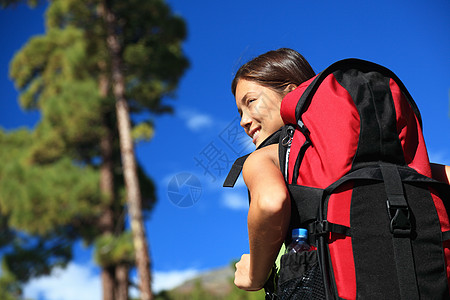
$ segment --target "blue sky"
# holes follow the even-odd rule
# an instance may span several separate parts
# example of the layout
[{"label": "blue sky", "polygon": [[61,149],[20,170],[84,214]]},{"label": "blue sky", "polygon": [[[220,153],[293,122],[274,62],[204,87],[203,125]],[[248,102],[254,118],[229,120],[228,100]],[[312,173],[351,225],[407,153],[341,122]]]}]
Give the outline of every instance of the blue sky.
[{"label": "blue sky", "polygon": [[[251,150],[247,140],[242,140],[242,131],[238,131],[237,110],[229,87],[234,73],[242,63],[261,53],[282,47],[289,47],[303,53],[317,73],[336,60],[352,57],[370,60],[390,68],[401,78],[417,103],[422,114],[425,138],[431,161],[450,164],[450,132],[449,103],[450,77],[450,4],[447,0],[423,1],[305,1],[224,1],[199,1],[169,0],[172,10],[186,19],[189,35],[183,47],[192,65],[182,79],[175,99],[166,99],[176,108],[173,115],[160,116],[155,119],[156,133],[152,141],[139,144],[137,148],[138,159],[157,185],[158,203],[146,224],[151,250],[156,289],[165,288],[202,271],[227,265],[248,250],[246,222],[247,207],[246,190],[241,181],[236,189],[221,189],[226,167],[239,155]],[[22,126],[33,127],[40,117],[38,113],[23,112],[17,104],[17,93],[8,77],[8,65],[15,52],[21,48],[32,35],[43,33],[43,6],[33,10],[20,6],[0,13],[0,86],[1,90],[0,111],[0,125],[9,131]],[[97,271],[91,260],[91,251],[80,246],[76,250],[76,258],[69,268],[50,278],[32,282],[26,290],[28,296],[41,295],[42,299],[72,299],[68,291],[60,288],[78,283],[91,291],[89,299],[99,299],[100,287]],[[195,204],[182,208],[172,203],[169,197],[169,184],[179,173],[188,173],[198,180],[202,192],[194,195]],[[184,187],[180,193],[188,193]]]}]

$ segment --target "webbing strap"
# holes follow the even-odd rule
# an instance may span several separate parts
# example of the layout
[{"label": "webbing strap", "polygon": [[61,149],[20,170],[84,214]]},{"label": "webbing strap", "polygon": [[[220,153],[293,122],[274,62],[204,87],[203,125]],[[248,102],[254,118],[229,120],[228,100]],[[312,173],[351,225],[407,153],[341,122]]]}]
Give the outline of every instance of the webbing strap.
[{"label": "webbing strap", "polygon": [[312,145],[308,137],[307,137],[304,143],[301,147],[295,162],[292,181],[291,183],[294,184],[296,184],[299,176],[299,170],[300,166],[305,154],[306,150]]},{"label": "webbing strap", "polygon": [[394,255],[400,291],[401,299],[406,300],[415,299],[419,299],[419,294],[412,251],[412,247],[410,238],[411,234],[410,212],[403,191],[403,186],[399,172],[396,166],[390,165],[381,165],[381,169],[387,196],[387,203],[389,214],[391,221],[390,227],[393,239]]},{"label": "webbing strap", "polygon": [[[234,163],[231,168],[223,184],[223,187],[234,187],[235,184],[242,170],[244,164],[250,153],[248,154],[238,158]],[[278,143],[281,133],[281,127],[280,129],[276,131],[273,133],[262,142],[257,148],[258,149],[259,149],[272,144]]]},{"label": "webbing strap", "polygon": [[343,234],[341,235],[351,236],[351,228],[343,225],[337,224],[325,220],[323,221],[319,221],[313,222],[308,225],[308,232],[312,235],[324,235],[328,236],[330,232],[334,233]]},{"label": "webbing strap", "polygon": [[230,171],[227,176],[223,184],[223,187],[234,187],[235,184],[242,170],[245,161],[250,154],[246,155],[238,158],[233,164]]}]

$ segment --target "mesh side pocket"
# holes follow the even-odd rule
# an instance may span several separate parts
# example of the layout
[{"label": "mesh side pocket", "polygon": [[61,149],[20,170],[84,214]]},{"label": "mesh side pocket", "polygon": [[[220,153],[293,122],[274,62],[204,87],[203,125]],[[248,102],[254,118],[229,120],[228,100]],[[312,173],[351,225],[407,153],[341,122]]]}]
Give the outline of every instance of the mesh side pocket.
[{"label": "mesh side pocket", "polygon": [[325,298],[323,279],[318,262],[317,255],[317,251],[310,251],[312,252],[293,253],[289,253],[282,256],[281,260],[277,294],[280,300],[289,299],[305,299],[312,300]]}]

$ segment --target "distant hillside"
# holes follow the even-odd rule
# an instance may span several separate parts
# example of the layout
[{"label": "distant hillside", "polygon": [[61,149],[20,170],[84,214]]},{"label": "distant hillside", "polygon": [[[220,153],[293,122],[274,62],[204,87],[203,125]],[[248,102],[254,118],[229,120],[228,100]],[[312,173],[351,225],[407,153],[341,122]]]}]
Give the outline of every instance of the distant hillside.
[{"label": "distant hillside", "polygon": [[162,292],[157,296],[155,300],[232,300],[236,299],[243,300],[253,300],[264,299],[264,291],[254,292],[246,292],[239,289],[233,284],[234,276],[234,269],[230,266],[207,271],[194,278],[189,280],[169,291]]},{"label": "distant hillside", "polygon": [[189,294],[200,284],[203,289],[215,295],[220,296],[224,296],[230,293],[233,287],[234,270],[230,267],[225,267],[217,269],[211,270],[201,274],[195,278],[189,280],[172,290],[180,293]]}]

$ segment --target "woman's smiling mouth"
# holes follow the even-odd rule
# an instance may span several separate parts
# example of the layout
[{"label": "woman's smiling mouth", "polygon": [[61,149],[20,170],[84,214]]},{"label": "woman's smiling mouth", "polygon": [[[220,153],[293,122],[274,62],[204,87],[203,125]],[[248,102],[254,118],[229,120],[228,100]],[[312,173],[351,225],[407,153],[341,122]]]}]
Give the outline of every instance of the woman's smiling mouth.
[{"label": "woman's smiling mouth", "polygon": [[258,136],[259,138],[260,128],[257,128],[255,129],[250,132],[250,136],[252,139],[254,144],[256,145],[257,140]]}]

